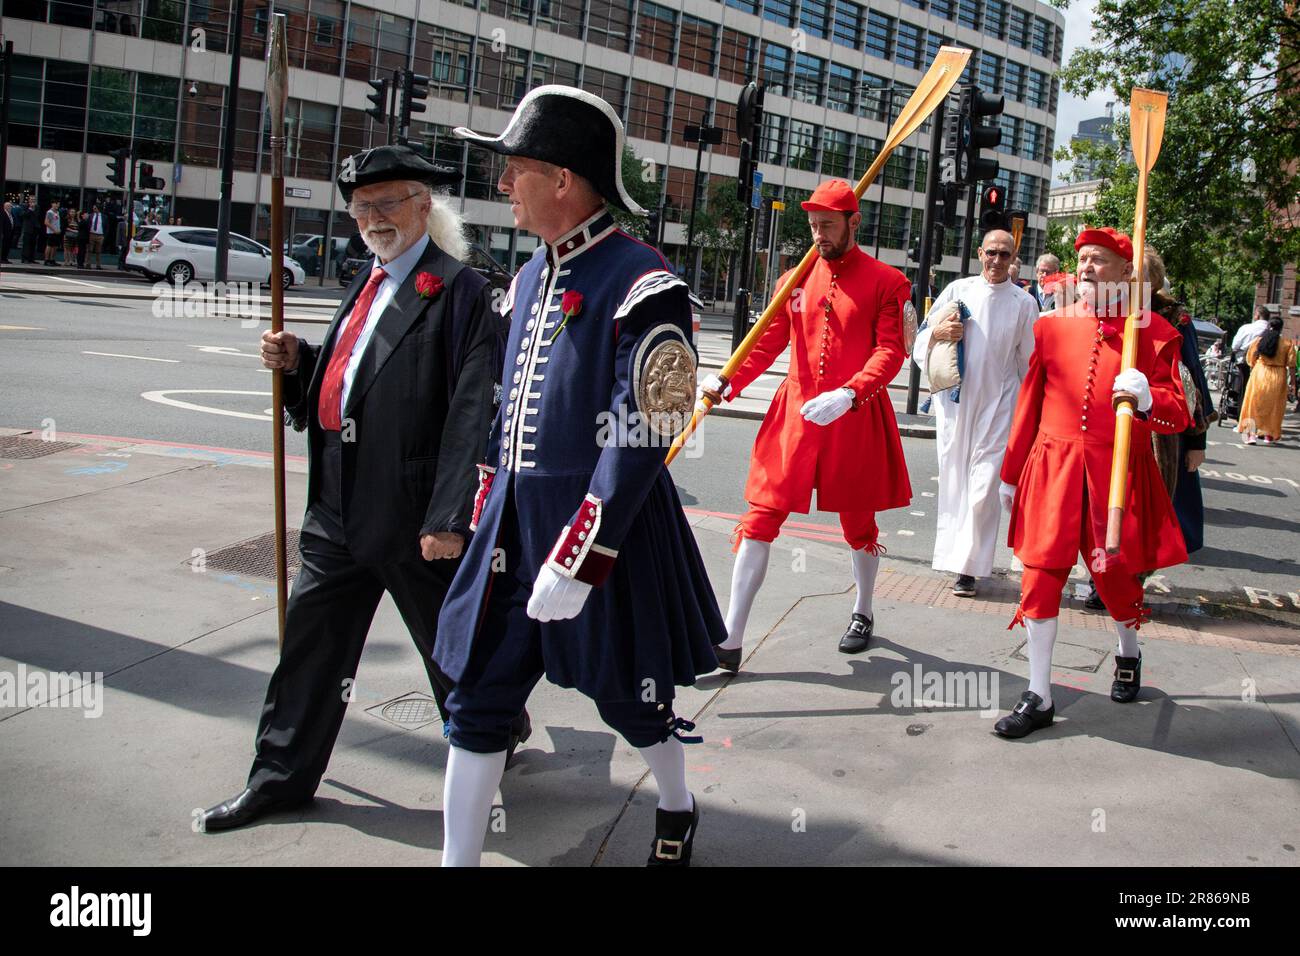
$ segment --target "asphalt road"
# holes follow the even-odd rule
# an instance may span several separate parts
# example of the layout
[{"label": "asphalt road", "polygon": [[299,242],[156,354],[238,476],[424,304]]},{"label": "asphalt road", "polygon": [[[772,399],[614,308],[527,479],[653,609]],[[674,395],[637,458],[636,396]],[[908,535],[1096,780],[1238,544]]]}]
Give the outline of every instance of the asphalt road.
[{"label": "asphalt road", "polygon": [[[58,432],[157,440],[254,451],[270,451],[270,374],[260,368],[256,347],[263,325],[248,328],[237,318],[156,318],[149,302],[33,295],[11,291],[22,286],[8,281],[0,289],[0,425],[41,429],[51,421]],[[1149,591],[1190,603],[1230,604],[1283,611],[1300,626],[1300,579],[1296,562],[1300,532],[1300,443],[1294,427],[1280,447],[1242,446],[1229,428],[1212,427],[1204,477],[1207,546],[1186,565],[1165,571],[1148,585]],[[685,507],[735,516],[744,511],[743,487],[757,422],[713,416],[704,424],[698,445],[672,467]],[[928,568],[934,542],[936,473],[933,441],[905,438],[903,442],[914,492],[913,505],[878,516],[889,557]],[[815,511],[790,532],[814,540],[836,540],[837,518]],[[289,322],[289,329],[318,342],[324,325]],[[305,455],[305,437],[290,430],[285,445],[290,455]],[[1010,569],[1013,556],[1000,545],[996,567]]]}]

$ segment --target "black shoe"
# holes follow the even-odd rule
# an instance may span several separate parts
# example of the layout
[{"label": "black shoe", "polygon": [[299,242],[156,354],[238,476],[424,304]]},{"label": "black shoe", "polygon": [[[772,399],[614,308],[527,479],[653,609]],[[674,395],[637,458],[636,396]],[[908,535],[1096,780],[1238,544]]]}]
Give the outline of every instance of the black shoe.
[{"label": "black shoe", "polygon": [[678,866],[685,867],[690,865],[692,846],[699,818],[699,807],[692,795],[693,807],[691,811],[672,812],[656,809],[656,834],[646,866]]},{"label": "black shoe", "polygon": [[955,596],[968,597],[974,597],[976,594],[976,579],[970,575],[958,575],[952,588],[952,592]]},{"label": "black shoe", "polygon": [[511,726],[505,767],[509,768],[516,749],[522,743],[526,742],[531,735],[532,730],[530,717],[525,707],[512,723]]},{"label": "black shoe", "polygon": [[1133,702],[1137,697],[1141,687],[1141,655],[1135,658],[1116,656],[1115,660],[1114,679],[1112,685],[1110,696],[1113,701],[1123,703]]},{"label": "black shoe", "polygon": [[1084,603],[1084,607],[1089,610],[1100,611],[1105,611],[1106,608],[1096,589],[1095,585],[1091,585],[1089,594]]},{"label": "black shoe", "polygon": [[1020,702],[1014,707],[1011,713],[997,721],[994,727],[995,733],[1005,738],[1021,738],[1038,729],[1051,725],[1054,719],[1055,711],[1054,704],[1045,710],[1038,709],[1042,702],[1041,696],[1027,690],[1022,695]]},{"label": "black shoe", "polygon": [[742,657],[742,648],[726,649],[716,645],[714,649],[718,664],[719,669],[728,671],[734,673],[738,672]]},{"label": "black shoe", "polygon": [[854,654],[867,649],[874,626],[874,619],[855,612],[851,616],[851,623],[839,642],[838,649],[841,653]]},{"label": "black shoe", "polygon": [[203,832],[215,832],[242,827],[269,813],[284,810],[292,809],[309,801],[310,797],[304,800],[286,800],[269,797],[251,789],[245,789],[241,794],[205,811],[201,819],[201,828]]}]

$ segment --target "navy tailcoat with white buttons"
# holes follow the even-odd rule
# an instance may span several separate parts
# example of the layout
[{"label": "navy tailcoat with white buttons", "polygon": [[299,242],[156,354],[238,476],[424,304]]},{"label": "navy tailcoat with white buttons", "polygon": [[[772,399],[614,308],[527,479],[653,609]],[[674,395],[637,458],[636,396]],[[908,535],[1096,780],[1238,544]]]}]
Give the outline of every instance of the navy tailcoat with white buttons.
[{"label": "navy tailcoat with white buttons", "polygon": [[[593,584],[581,613],[571,620],[527,623],[530,635],[539,633],[547,678],[560,686],[575,687],[596,700],[672,700],[675,685],[688,685],[717,667],[713,646],[725,640],[725,629],[709,579],[663,458],[671,439],[638,434],[640,382],[657,346],[682,342],[694,361],[687,287],[675,277],[658,251],[617,229],[609,214],[601,211],[551,247],[542,246],[518,274],[501,309],[512,317],[503,375],[504,397],[490,436],[475,533],[441,610],[435,661],[455,682],[470,664],[500,558],[492,566],[504,519],[518,522],[525,578],[534,580],[543,563],[565,576]],[[560,308],[566,291],[582,294],[581,308],[565,321]],[[620,442],[619,421],[633,427]]]}]

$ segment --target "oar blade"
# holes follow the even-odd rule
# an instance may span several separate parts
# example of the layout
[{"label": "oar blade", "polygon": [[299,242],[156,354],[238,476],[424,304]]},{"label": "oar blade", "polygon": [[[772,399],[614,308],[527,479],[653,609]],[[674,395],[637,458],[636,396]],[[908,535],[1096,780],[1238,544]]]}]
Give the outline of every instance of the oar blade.
[{"label": "oar blade", "polygon": [[1168,94],[1138,87],[1132,89],[1130,108],[1131,145],[1136,165],[1142,170],[1151,171],[1158,157],[1163,139],[1168,103]]}]

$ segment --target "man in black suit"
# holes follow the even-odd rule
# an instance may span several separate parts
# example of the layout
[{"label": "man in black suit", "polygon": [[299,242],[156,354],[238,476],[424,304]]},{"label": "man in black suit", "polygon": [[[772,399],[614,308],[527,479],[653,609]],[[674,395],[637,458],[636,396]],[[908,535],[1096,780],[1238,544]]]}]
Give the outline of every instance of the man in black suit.
[{"label": "man in black suit", "polygon": [[0,208],[0,263],[9,264],[8,254],[13,241],[13,237],[16,229],[12,204],[6,200]]},{"label": "man in black suit", "polygon": [[[326,768],[375,610],[385,590],[391,595],[420,652],[441,713],[451,684],[432,661],[438,614],[466,541],[492,414],[500,353],[486,280],[431,239],[464,254],[462,223],[448,205],[434,202],[430,187],[458,183],[459,173],[432,165],[406,146],[383,146],[349,159],[337,183],[375,259],[351,284],[320,346],[311,345],[289,332],[262,334],[263,365],[284,370],[285,407],[297,428],[307,428],[309,453],[308,505],[300,536],[302,564],[287,607],[284,647],[268,689],[246,790],[205,813],[203,825],[208,832],[242,826],[271,811],[290,808],[311,799]],[[515,738],[528,736],[525,712],[517,723]]]}]

